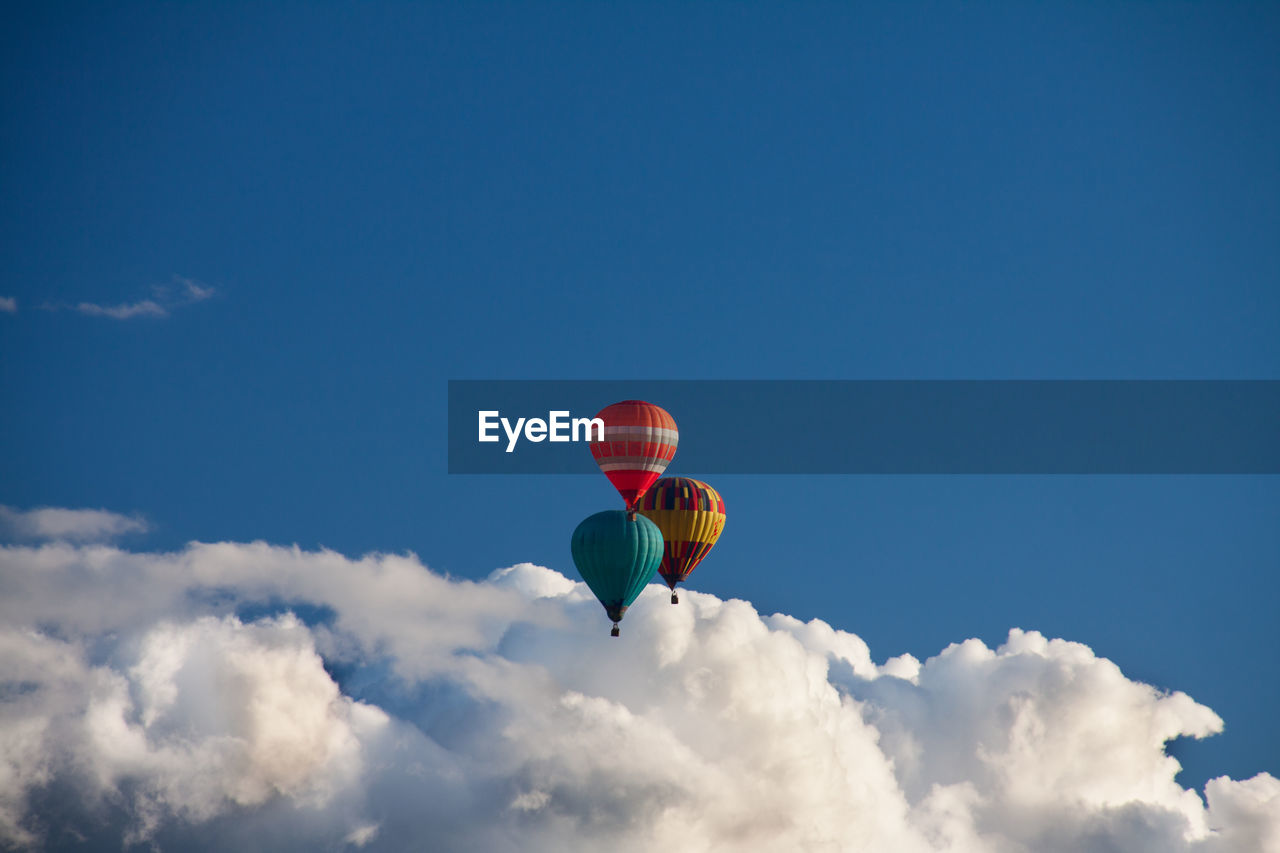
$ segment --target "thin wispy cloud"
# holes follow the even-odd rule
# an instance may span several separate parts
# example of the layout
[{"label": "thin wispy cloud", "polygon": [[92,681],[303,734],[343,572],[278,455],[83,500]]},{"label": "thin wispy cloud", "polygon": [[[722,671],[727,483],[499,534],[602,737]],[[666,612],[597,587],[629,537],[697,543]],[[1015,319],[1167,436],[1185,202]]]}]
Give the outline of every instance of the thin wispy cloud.
[{"label": "thin wispy cloud", "polygon": [[214,287],[202,284],[191,278],[174,275],[170,284],[154,285],[151,289],[151,296],[137,301],[108,304],[83,301],[72,305],[49,304],[43,307],[53,310],[68,309],[87,316],[104,317],[119,320],[127,320],[143,317],[163,318],[169,316],[172,311],[210,299],[217,293]]},{"label": "thin wispy cloud", "polygon": [[153,300],[148,300],[132,303],[126,303],[115,305],[102,305],[85,302],[78,303],[73,309],[88,316],[101,316],[124,320],[144,316],[152,316],[163,317],[168,315],[168,310]]},{"label": "thin wispy cloud", "polygon": [[17,303],[16,298],[10,297],[0,297],[0,312],[7,313],[17,313]]},{"label": "thin wispy cloud", "polygon": [[203,286],[194,280],[180,276],[174,276],[174,282],[181,289],[183,298],[188,302],[199,302],[212,297],[216,290],[210,286]]},{"label": "thin wispy cloud", "polygon": [[1172,738],[1211,736],[1224,726],[1217,714],[1181,692],[1167,693],[1136,681],[1086,646],[1016,629],[995,649],[971,638],[922,661],[905,654],[877,662],[863,639],[820,622],[760,614],[748,603],[689,591],[671,606],[665,589],[652,585],[628,613],[621,638],[611,639],[604,613],[586,587],[549,568],[521,563],[474,583],[443,578],[410,555],[346,556],[256,543],[193,543],[177,553],[149,553],[61,542],[34,547],[0,547],[0,683],[19,686],[0,697],[0,845],[60,848],[90,837],[98,850],[136,843],[164,849],[224,849],[267,837],[274,849],[532,851],[891,850],[906,853],[1007,853],[1133,850],[1193,853],[1255,853],[1280,850],[1280,780],[1265,772],[1247,780],[1213,779],[1201,793],[1177,784],[1178,763],[1164,748]]},{"label": "thin wispy cloud", "polygon": [[100,509],[72,509],[44,507],[24,511],[0,504],[0,536],[21,541],[64,541],[80,543],[112,541],[126,534],[145,532],[150,528],[145,520]]}]

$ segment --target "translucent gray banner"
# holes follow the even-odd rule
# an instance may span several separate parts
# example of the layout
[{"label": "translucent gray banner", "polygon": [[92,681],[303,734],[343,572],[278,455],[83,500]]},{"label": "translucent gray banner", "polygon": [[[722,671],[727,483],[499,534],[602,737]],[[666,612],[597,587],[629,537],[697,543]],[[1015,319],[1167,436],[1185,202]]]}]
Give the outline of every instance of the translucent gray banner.
[{"label": "translucent gray banner", "polygon": [[[590,418],[607,405],[626,399],[646,400],[670,411],[679,428],[679,448],[669,469],[671,473],[714,474],[1280,474],[1280,381],[820,381],[798,380],[455,380],[448,383],[448,469],[451,474],[538,474],[593,473],[597,471],[586,441],[550,440],[550,433],[571,438],[570,418]],[[513,442],[500,419],[513,431],[520,418],[554,422],[539,441],[540,429],[521,429]],[[479,441],[481,412],[487,414],[489,442]]]}]

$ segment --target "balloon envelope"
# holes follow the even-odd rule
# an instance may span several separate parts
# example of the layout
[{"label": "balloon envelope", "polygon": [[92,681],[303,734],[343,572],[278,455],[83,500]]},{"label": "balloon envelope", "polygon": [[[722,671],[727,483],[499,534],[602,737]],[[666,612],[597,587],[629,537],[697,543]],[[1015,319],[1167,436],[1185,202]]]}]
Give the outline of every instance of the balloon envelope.
[{"label": "balloon envelope", "polygon": [[704,482],[688,478],[672,477],[657,480],[642,497],[639,504],[639,512],[654,522],[661,532],[665,542],[663,559],[658,570],[673,592],[677,583],[683,581],[704,558],[721,535],[726,519],[724,502],[719,493]]},{"label": "balloon envelope", "polygon": [[663,472],[673,457],[678,443],[678,431],[674,419],[662,408],[644,401],[628,400],[605,407],[597,415],[604,423],[604,440],[590,443],[591,451],[597,463],[622,496],[628,509],[635,509],[638,499]]},{"label": "balloon envelope", "polygon": [[615,623],[622,619],[624,613],[655,574],[663,554],[662,534],[654,523],[639,515],[632,516],[626,511],[614,510],[597,513],[583,520],[574,531],[571,542],[572,556],[580,574]]}]

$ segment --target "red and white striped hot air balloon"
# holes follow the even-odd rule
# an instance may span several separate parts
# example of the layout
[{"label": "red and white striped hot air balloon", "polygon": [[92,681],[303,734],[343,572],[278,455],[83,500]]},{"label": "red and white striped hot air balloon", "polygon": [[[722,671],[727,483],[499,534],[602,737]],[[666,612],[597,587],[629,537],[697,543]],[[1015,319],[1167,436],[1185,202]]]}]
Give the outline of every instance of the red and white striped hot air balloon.
[{"label": "red and white striped hot air balloon", "polygon": [[660,407],[643,401],[629,400],[609,405],[596,415],[604,422],[604,440],[589,443],[596,462],[624,499],[628,510],[635,510],[641,496],[661,475],[673,457],[678,443],[678,428],[670,414]]}]

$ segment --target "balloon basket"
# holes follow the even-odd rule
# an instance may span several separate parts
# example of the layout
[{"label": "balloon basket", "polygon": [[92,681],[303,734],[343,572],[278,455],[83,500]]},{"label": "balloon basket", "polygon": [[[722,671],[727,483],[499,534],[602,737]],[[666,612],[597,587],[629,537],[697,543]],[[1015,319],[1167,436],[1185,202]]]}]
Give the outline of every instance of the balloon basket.
[{"label": "balloon basket", "polygon": [[679,602],[678,596],[676,592],[672,590],[670,601],[671,604],[678,604]]},{"label": "balloon basket", "polygon": [[613,625],[610,636],[615,637],[620,637],[620,630],[619,625],[615,622]]}]

